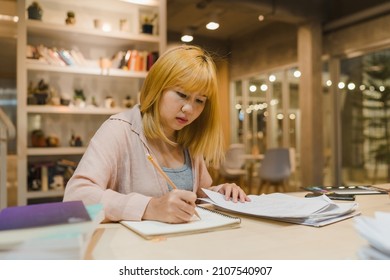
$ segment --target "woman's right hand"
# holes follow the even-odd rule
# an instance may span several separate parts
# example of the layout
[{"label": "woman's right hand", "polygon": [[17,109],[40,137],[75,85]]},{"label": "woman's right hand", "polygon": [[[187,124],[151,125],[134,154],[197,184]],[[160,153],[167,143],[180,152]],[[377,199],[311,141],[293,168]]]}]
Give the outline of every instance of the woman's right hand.
[{"label": "woman's right hand", "polygon": [[170,223],[182,223],[189,222],[193,216],[195,212],[195,202],[197,198],[196,194],[192,192],[183,190],[174,190],[161,197],[153,197],[150,201],[145,210],[142,220],[153,220],[165,222]]}]

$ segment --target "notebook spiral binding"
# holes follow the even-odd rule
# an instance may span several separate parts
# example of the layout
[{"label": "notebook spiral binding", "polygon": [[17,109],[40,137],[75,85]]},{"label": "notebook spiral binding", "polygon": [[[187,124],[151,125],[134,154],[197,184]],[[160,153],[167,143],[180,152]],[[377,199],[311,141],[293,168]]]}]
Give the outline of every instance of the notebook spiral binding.
[{"label": "notebook spiral binding", "polygon": [[224,217],[237,220],[241,221],[241,218],[239,217],[232,216],[221,212],[213,209],[209,209],[198,205],[197,208],[202,208],[200,209],[205,210],[219,215]]}]

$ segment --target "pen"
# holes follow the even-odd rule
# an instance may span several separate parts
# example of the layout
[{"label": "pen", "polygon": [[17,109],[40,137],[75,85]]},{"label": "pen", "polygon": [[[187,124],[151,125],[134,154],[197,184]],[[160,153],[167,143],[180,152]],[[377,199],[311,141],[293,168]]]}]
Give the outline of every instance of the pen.
[{"label": "pen", "polygon": [[[177,187],[169,177],[154,160],[152,156],[149,154],[147,154],[147,158],[166,180],[173,189],[178,189]],[[195,215],[200,219],[201,219],[199,215],[195,209]]]}]

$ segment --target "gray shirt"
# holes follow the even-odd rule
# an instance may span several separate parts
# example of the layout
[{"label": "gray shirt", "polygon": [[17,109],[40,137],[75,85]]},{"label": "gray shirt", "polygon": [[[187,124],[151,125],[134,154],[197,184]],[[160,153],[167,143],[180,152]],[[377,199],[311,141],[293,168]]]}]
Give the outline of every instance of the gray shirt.
[{"label": "gray shirt", "polygon": [[[185,162],[183,166],[179,168],[174,168],[176,169],[170,168],[162,167],[163,171],[164,171],[178,188],[184,190],[193,191],[193,177],[191,165],[191,161],[188,150],[186,148],[185,153]],[[168,185],[169,190],[172,190],[172,187]]]}]

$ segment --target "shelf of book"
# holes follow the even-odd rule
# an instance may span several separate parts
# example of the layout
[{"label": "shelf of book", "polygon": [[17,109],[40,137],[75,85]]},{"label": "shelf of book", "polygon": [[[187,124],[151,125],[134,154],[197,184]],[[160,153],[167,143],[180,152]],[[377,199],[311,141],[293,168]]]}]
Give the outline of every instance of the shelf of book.
[{"label": "shelf of book", "polygon": [[[26,11],[33,1],[22,0],[17,2],[18,16],[17,80],[18,178],[18,205],[25,205],[31,197],[35,199],[62,195],[64,191],[58,191],[57,184],[66,171],[66,178],[62,180],[64,188],[69,177],[69,172],[76,167],[90,140],[100,125],[110,116],[122,111],[138,102],[139,91],[150,67],[166,47],[166,0],[135,1],[103,0],[44,0],[38,1],[43,10],[42,19],[30,19]],[[146,16],[155,18],[153,33],[143,33],[142,21]],[[74,13],[76,19],[70,24],[66,19],[69,10]],[[71,161],[72,166],[62,167],[61,161]],[[41,173],[55,172],[43,180]],[[104,28],[107,23],[110,29]]]}]

